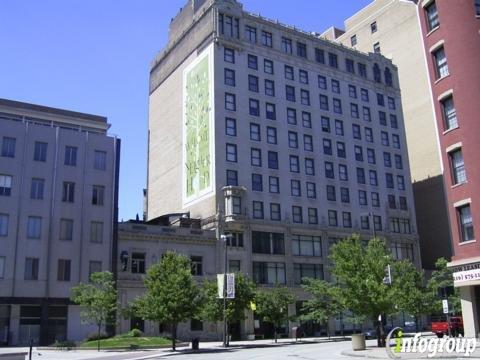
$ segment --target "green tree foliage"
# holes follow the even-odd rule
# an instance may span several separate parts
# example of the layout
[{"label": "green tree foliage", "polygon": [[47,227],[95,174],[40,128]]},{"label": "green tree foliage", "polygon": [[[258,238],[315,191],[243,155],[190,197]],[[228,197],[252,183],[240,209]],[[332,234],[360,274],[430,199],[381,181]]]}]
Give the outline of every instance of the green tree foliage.
[{"label": "green tree foliage", "polygon": [[342,313],[344,306],[341,301],[340,288],[331,283],[321,280],[308,278],[304,278],[302,286],[306,292],[310,294],[311,298],[305,302],[302,307],[302,315],[300,316],[300,320],[305,321],[311,321],[326,327],[328,336],[330,337],[330,330],[328,324],[329,319]]},{"label": "green tree foliage", "polygon": [[288,307],[295,302],[295,296],[284,286],[278,284],[272,289],[259,290],[255,295],[256,312],[263,321],[270,323],[274,326],[275,342],[277,342],[278,334],[278,330],[290,317],[288,313]]},{"label": "green tree foliage", "polygon": [[[431,311],[435,314],[442,314],[442,299],[439,295],[439,291],[449,287],[453,287],[453,274],[451,269],[447,267],[447,260],[443,258],[438,258],[435,264],[436,268],[432,273],[432,276],[428,282],[427,287],[434,299]],[[448,296],[449,308],[453,314],[461,312],[461,307],[459,293],[459,289],[455,287],[454,293]]]},{"label": "green tree foliage", "polygon": [[91,274],[90,283],[86,284],[81,283],[71,289],[71,300],[75,303],[81,306],[81,315],[83,322],[90,323],[97,325],[98,331],[98,340],[97,349],[100,350],[100,332],[103,325],[115,323],[115,313],[117,306],[117,293],[115,286],[114,278],[111,272],[105,271]]},{"label": "green tree foliage", "polygon": [[154,321],[170,325],[172,329],[172,349],[175,351],[176,334],[178,323],[183,322],[193,317],[196,313],[198,301],[198,289],[192,276],[190,261],[187,257],[171,252],[165,253],[160,262],[150,266],[144,278],[144,283],[146,290],[144,295],[136,299],[133,305],[134,312],[143,319]]}]

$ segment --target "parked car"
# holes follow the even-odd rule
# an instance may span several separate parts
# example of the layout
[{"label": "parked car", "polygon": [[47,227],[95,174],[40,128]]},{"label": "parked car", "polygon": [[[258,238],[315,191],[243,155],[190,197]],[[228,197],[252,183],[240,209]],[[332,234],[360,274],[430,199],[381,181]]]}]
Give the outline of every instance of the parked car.
[{"label": "parked car", "polygon": [[[366,339],[376,339],[377,337],[377,332],[375,328],[370,328],[372,329],[367,329],[363,331],[363,335],[364,334]],[[385,335],[389,335],[388,334],[392,329],[393,328],[389,325],[385,326]]]},{"label": "parked car", "polygon": [[464,332],[463,321],[462,317],[458,316],[450,317],[449,322],[445,319],[441,319],[438,321],[432,321],[431,325],[431,329],[433,333],[437,335],[438,338],[442,338],[445,335],[449,335],[449,330],[451,335],[455,337],[460,335],[464,336]]}]

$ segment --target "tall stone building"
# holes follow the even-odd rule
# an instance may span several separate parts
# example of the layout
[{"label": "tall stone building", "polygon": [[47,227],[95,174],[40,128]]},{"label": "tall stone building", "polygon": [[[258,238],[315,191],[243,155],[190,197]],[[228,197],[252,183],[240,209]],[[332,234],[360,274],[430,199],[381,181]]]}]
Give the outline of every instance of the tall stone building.
[{"label": "tall stone building", "polygon": [[79,308],[70,302],[70,288],[80,282],[87,282],[91,272],[113,269],[116,249],[117,204],[120,140],[106,134],[110,125],[104,117],[9,100],[0,99],[0,323],[0,342],[9,345],[26,345],[32,337],[35,344],[47,345],[57,340],[82,340],[95,328],[81,325]]},{"label": "tall stone building", "polygon": [[[170,24],[168,44],[153,61],[150,76],[147,217],[149,221],[170,212],[189,212],[192,217],[203,219],[203,229],[217,229],[217,236],[226,232],[234,235],[232,243],[240,270],[250,275],[258,285],[268,286],[278,282],[292,288],[300,300],[304,299],[300,286],[302,277],[329,278],[327,265],[330,244],[355,232],[365,240],[375,235],[385,237],[396,258],[410,258],[419,266],[420,260],[413,195],[397,69],[390,60],[379,54],[366,54],[327,40],[316,33],[311,33],[244,11],[240,3],[233,0],[188,2]],[[223,268],[221,254],[217,252],[218,264]]]}]

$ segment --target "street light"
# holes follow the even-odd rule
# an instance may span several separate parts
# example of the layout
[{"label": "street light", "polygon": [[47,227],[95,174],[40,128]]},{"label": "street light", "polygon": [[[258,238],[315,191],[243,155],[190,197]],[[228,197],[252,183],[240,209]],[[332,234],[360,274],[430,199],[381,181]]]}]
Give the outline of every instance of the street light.
[{"label": "street light", "polygon": [[227,235],[220,235],[220,239],[225,242],[224,257],[224,273],[223,296],[223,320],[224,324],[223,345],[224,347],[228,347],[228,328],[226,312],[227,298],[227,283],[228,261],[228,239],[231,239],[233,235],[228,233]]}]

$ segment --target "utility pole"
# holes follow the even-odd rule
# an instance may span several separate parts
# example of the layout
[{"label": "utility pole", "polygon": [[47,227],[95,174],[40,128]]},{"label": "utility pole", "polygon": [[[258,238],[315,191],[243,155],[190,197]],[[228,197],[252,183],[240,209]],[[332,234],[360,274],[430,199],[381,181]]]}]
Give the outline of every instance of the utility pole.
[{"label": "utility pole", "polygon": [[226,235],[220,235],[221,240],[225,243],[224,254],[224,265],[223,288],[223,317],[224,327],[223,346],[227,348],[229,344],[228,337],[228,333],[227,310],[227,283],[228,261],[228,239],[232,238],[231,234]]}]

